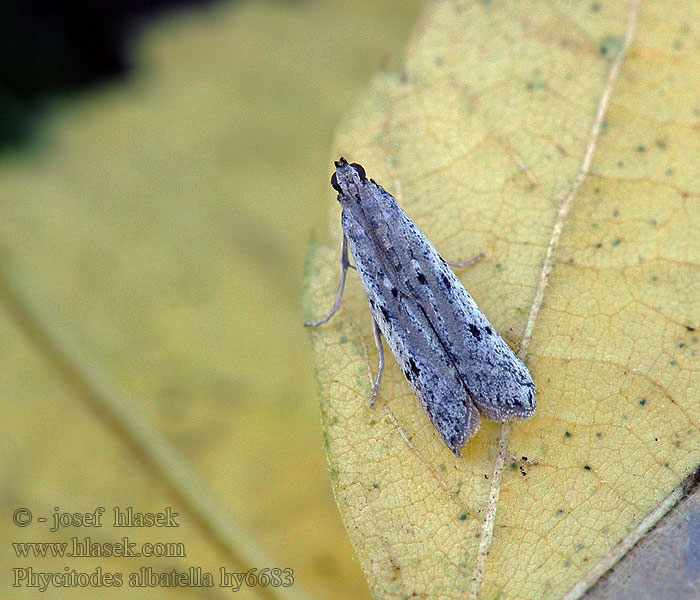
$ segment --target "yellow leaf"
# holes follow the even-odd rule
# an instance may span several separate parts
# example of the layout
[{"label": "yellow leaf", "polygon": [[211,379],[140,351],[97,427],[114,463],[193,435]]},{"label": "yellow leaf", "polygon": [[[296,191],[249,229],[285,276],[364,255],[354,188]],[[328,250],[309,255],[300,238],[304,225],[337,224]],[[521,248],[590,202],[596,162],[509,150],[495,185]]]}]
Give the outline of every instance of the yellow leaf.
[{"label": "yellow leaf", "polygon": [[[3,518],[0,534],[5,540],[0,586],[16,599],[33,592],[13,590],[14,567],[59,574],[66,567],[90,574],[96,567],[123,575],[123,589],[90,587],[85,598],[276,598],[355,599],[367,589],[330,499],[299,303],[301,268],[309,229],[323,222],[318,206],[327,143],[345,103],[399,45],[403,46],[420,1],[358,2],[315,0],[308,2],[209,2],[145,18],[125,50],[135,66],[126,77],[40,103],[43,116],[26,148],[0,153],[0,415],[0,489],[7,515],[20,506],[51,519],[54,506],[70,513],[117,506],[158,513],[167,505],[182,515],[180,528],[127,530],[105,526],[99,531],[65,527],[52,534],[34,520],[31,527],[20,528]],[[216,591],[128,587],[130,573],[144,567],[159,572],[199,567],[215,575],[271,568],[293,568],[294,586],[220,588]],[[187,556],[93,559],[59,557],[20,559],[9,542],[67,542],[87,535],[97,542],[175,542],[184,544]],[[51,588],[42,596],[53,600],[80,597],[74,588]],[[17,54],[32,55],[37,49],[16,47]],[[4,106],[9,93],[2,82],[0,104]]]},{"label": "yellow leaf", "polygon": [[[700,4],[681,1],[672,11],[652,3],[532,4],[432,2],[410,47],[402,75],[380,75],[342,123],[334,152],[360,164],[394,195],[445,257],[460,261],[482,250],[487,258],[460,275],[482,310],[527,362],[538,390],[538,410],[532,419],[503,428],[487,421],[456,460],[436,433],[394,362],[389,358],[375,410],[368,406],[377,361],[368,309],[358,280],[351,272],[339,314],[312,333],[325,442],[337,502],[374,597],[481,598],[576,598],[623,555],[682,495],[684,482],[698,467],[699,419],[700,241],[697,52],[700,42]],[[306,317],[318,318],[331,306],[337,283],[337,248],[313,247],[308,263]],[[339,240],[338,208],[333,209],[334,233]]]}]

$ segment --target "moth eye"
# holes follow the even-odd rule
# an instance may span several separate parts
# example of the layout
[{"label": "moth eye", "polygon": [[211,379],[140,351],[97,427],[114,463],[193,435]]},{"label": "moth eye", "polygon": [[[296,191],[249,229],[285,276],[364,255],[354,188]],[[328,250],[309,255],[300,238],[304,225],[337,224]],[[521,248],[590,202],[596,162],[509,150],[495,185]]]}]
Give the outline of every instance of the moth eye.
[{"label": "moth eye", "polygon": [[363,167],[357,163],[351,163],[351,165],[355,170],[358,174],[360,178],[362,181],[366,180],[366,175],[365,171]]},{"label": "moth eye", "polygon": [[333,173],[331,179],[331,184],[332,186],[337,192],[342,193],[342,190],[339,185],[337,179],[336,173]]}]

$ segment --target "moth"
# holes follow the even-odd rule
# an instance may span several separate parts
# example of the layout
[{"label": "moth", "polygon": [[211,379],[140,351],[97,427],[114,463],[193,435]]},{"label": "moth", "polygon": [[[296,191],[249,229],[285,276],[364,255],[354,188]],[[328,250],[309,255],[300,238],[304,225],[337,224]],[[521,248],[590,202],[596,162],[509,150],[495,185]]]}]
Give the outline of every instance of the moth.
[{"label": "moth", "polygon": [[529,371],[497,332],[465,289],[450,267],[420,230],[399,206],[395,198],[372,179],[367,178],[363,167],[356,163],[349,164],[342,156],[335,164],[336,169],[330,180],[342,209],[342,240],[340,262],[340,280],[334,303],[328,314],[319,320],[304,322],[306,326],[319,326],[328,321],[339,309],[351,253],[368,301],[373,321],[374,338],[378,351],[378,367],[369,407],[374,406],[384,367],[383,338],[432,423],[450,450],[460,457],[460,449],[479,428],[480,415],[497,422],[531,417],[536,407],[535,388]]}]

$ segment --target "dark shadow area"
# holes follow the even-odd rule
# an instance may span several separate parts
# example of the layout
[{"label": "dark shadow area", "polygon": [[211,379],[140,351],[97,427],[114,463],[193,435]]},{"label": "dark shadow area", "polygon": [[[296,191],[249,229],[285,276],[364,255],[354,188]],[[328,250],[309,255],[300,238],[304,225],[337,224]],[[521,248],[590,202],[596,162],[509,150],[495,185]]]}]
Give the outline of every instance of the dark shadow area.
[{"label": "dark shadow area", "polygon": [[43,99],[98,84],[107,79],[123,76],[130,69],[128,47],[130,36],[140,22],[158,13],[179,8],[211,4],[214,0],[95,0],[88,2],[81,0],[6,0],[0,3],[0,151],[28,140],[34,122],[41,114]]}]

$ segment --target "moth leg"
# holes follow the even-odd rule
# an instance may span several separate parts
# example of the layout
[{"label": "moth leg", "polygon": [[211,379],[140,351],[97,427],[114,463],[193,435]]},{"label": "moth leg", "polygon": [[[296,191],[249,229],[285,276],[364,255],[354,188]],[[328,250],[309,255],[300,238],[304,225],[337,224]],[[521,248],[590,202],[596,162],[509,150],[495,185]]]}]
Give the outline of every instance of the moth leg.
[{"label": "moth leg", "polygon": [[370,404],[370,408],[373,408],[375,403],[384,367],[384,356],[381,331],[376,321],[373,318],[373,330],[374,338],[378,351],[378,369],[373,388]]},{"label": "moth leg", "polygon": [[466,261],[450,261],[446,260],[449,266],[455,268],[463,268],[474,264],[484,257],[484,253],[481,252],[474,257]]},{"label": "moth leg", "polygon": [[325,323],[336,313],[339,307],[343,293],[346,278],[347,270],[350,266],[348,252],[348,245],[347,238],[343,233],[341,244],[340,269],[340,279],[334,303],[328,314],[321,319],[316,321],[305,321],[302,325],[307,326],[315,327]]}]

